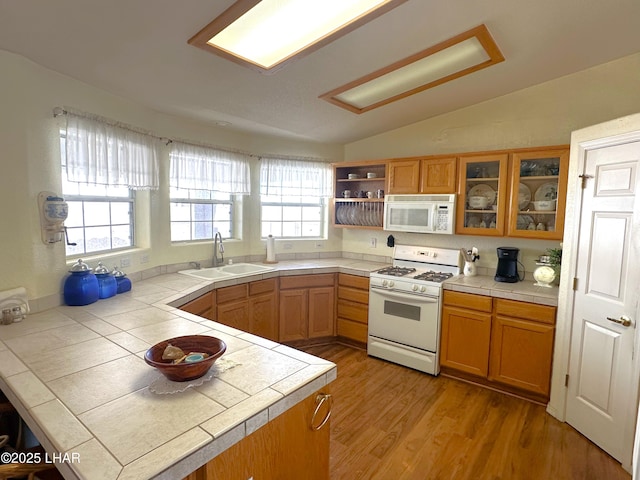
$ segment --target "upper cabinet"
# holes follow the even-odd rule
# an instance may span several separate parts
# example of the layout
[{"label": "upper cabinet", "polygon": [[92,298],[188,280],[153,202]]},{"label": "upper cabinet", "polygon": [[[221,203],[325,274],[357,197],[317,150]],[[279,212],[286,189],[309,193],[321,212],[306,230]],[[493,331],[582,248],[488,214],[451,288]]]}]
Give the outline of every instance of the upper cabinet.
[{"label": "upper cabinet", "polygon": [[553,239],[562,239],[564,221],[569,153],[567,149],[551,149],[534,151],[513,153],[512,158],[510,181],[510,204],[507,235],[514,237]]},{"label": "upper cabinet", "polygon": [[369,229],[382,229],[383,219],[384,199],[386,183],[387,162],[383,160],[378,162],[371,161],[355,162],[346,162],[333,164],[335,185],[334,192],[334,200],[331,206],[331,216],[333,225],[337,227],[343,227]]},{"label": "upper cabinet", "polygon": [[422,193],[426,194],[455,193],[456,189],[456,157],[431,156],[427,157],[389,160],[388,165],[388,175],[387,189],[389,194],[411,194]]},{"label": "upper cabinet", "polygon": [[508,153],[499,153],[501,154],[467,155],[459,158],[459,165],[458,196],[456,208],[456,234],[462,234],[496,236],[504,236],[505,228],[505,214],[507,206],[506,198],[508,182]]}]

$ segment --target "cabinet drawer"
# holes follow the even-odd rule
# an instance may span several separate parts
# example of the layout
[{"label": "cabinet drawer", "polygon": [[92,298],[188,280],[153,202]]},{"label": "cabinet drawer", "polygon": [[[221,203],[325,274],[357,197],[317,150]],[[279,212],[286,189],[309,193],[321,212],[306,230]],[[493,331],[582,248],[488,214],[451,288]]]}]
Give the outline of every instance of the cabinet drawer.
[{"label": "cabinet drawer", "polygon": [[337,311],[338,317],[341,317],[355,321],[366,324],[368,323],[368,308],[366,305],[355,303],[340,299],[338,300]]},{"label": "cabinet drawer", "polygon": [[314,275],[308,275],[286,276],[280,278],[280,288],[283,289],[301,288],[325,286],[334,286],[335,280],[334,274],[316,274]]},{"label": "cabinet drawer", "polygon": [[277,281],[275,277],[270,279],[268,279],[257,281],[251,282],[249,285],[249,294],[251,296],[265,293],[272,292],[276,290]]},{"label": "cabinet drawer", "polygon": [[492,297],[445,290],[444,292],[443,303],[446,305],[457,306],[462,308],[486,312],[492,312]]},{"label": "cabinet drawer", "polygon": [[555,325],[556,307],[541,305],[531,303],[502,299],[496,299],[496,314],[511,317],[526,319],[552,325]]},{"label": "cabinet drawer", "polygon": [[369,295],[368,289],[365,291],[357,289],[342,286],[338,286],[338,298],[368,305]]},{"label": "cabinet drawer", "polygon": [[366,324],[359,323],[355,322],[339,317],[337,320],[337,335],[343,337],[357,341],[363,343],[367,343],[368,329]]},{"label": "cabinet drawer", "polygon": [[218,304],[236,300],[242,299],[247,297],[248,289],[248,284],[242,284],[233,286],[225,287],[216,290],[217,294],[217,302]]},{"label": "cabinet drawer", "polygon": [[369,278],[365,277],[347,274],[340,273],[338,276],[338,284],[341,286],[351,287],[352,288],[366,290],[368,291],[369,287]]}]

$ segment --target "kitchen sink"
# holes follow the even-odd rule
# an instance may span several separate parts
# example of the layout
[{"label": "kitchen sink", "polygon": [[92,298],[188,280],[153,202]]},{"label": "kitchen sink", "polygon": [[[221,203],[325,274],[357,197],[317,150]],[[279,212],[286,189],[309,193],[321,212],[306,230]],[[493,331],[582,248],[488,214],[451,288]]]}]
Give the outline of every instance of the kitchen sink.
[{"label": "kitchen sink", "polygon": [[275,268],[268,266],[246,263],[241,263],[237,264],[227,265],[219,268],[221,271],[237,275],[243,275],[256,273],[260,273],[273,270]]},{"label": "kitchen sink", "polygon": [[180,271],[178,273],[206,280],[222,280],[227,279],[270,271],[274,269],[273,267],[247,263],[241,263],[237,264],[227,265],[221,267],[198,269],[192,269]]}]

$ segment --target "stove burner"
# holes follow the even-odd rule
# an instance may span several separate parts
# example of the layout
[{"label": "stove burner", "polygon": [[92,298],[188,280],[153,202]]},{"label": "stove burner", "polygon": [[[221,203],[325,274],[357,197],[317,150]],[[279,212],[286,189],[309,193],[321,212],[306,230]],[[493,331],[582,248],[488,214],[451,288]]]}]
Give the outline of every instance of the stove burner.
[{"label": "stove burner", "polygon": [[442,282],[447,279],[452,277],[454,273],[450,273],[431,271],[427,271],[412,278],[419,280],[423,280],[435,282]]},{"label": "stove burner", "polygon": [[399,277],[415,272],[416,270],[415,268],[394,266],[390,266],[392,267],[387,267],[380,270],[375,273],[386,275]]}]

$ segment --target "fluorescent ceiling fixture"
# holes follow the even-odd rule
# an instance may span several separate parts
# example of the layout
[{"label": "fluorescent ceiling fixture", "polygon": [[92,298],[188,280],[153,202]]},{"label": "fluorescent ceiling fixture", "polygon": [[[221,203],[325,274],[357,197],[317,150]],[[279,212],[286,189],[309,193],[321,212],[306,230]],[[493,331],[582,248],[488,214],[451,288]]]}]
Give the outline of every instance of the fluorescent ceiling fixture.
[{"label": "fluorescent ceiling fixture", "polygon": [[291,61],[330,42],[402,3],[407,0],[238,0],[229,8],[192,38],[189,43],[248,66],[263,73],[272,73]]},{"label": "fluorescent ceiling fixture", "polygon": [[504,58],[485,26],[482,25],[386,67],[324,94],[319,97],[355,113],[362,113],[425,90],[503,61]]}]

